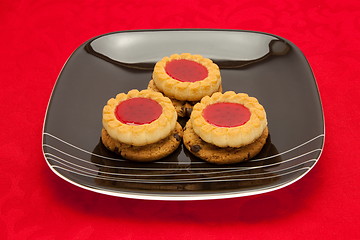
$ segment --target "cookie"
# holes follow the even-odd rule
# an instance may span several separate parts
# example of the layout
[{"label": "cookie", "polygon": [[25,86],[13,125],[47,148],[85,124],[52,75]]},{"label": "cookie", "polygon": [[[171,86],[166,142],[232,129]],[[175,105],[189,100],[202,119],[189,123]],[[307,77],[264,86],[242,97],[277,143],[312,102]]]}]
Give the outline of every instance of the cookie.
[{"label": "cookie", "polygon": [[183,136],[183,132],[182,128],[179,123],[176,123],[176,127],[169,135],[169,136],[159,141],[154,143],[141,146],[134,146],[129,144],[123,143],[112,138],[103,127],[101,134],[101,138],[102,142],[106,148],[118,154],[127,159],[135,161],[144,162],[154,161],[162,158],[167,156],[173,152],[178,148],[181,143],[181,140]]},{"label": "cookie", "polygon": [[[179,117],[190,117],[192,111],[194,106],[197,102],[198,101],[183,101],[172,98],[170,98],[171,101]],[[157,92],[161,92],[156,86],[153,80],[150,80],[150,81],[147,88],[150,90]],[[220,85],[218,90],[215,92],[222,92],[222,85]]]},{"label": "cookie", "polygon": [[126,94],[124,93],[117,94],[115,98],[109,99],[103,109],[102,121],[103,127],[101,136],[103,144],[110,150],[119,154],[125,158],[130,160],[147,162],[157,160],[166,156],[175,151],[180,144],[183,133],[181,125],[177,121],[177,113],[169,98],[165,97],[160,93],[149,90],[144,90],[140,91],[133,89]]},{"label": "cookie", "polygon": [[228,91],[224,93],[215,93],[210,97],[206,96],[198,103],[194,107],[190,119],[195,133],[205,141],[219,147],[239,147],[247,145],[253,142],[262,135],[263,132],[267,125],[266,113],[264,107],[259,103],[257,99],[244,93],[236,93],[232,91]]},{"label": "cookie", "polygon": [[188,121],[185,127],[183,139],[183,142],[186,148],[194,155],[208,162],[216,164],[228,164],[237,163],[249,160],[255,156],[259,153],[266,142],[268,135],[268,128],[266,127],[259,138],[258,138],[253,142],[245,146],[236,148],[230,147],[219,147],[212,144],[206,142],[199,137],[194,131],[191,121]]},{"label": "cookie", "polygon": [[194,55],[187,53],[183,53],[181,54],[174,54],[168,57],[165,57],[156,63],[153,71],[152,78],[157,88],[167,97],[181,101],[198,101],[205,96],[210,96],[215,92],[219,90],[221,83],[220,69],[213,61],[200,55]]},{"label": "cookie", "polygon": [[228,164],[242,162],[250,159],[260,152],[266,141],[268,133],[266,113],[264,108],[255,97],[251,97],[244,93],[236,93],[232,91],[228,91],[224,93],[215,93],[210,97],[206,96],[198,103],[194,107],[190,118],[185,127],[184,138],[184,144],[189,151],[196,156],[208,162],[219,164]]},{"label": "cookie", "polygon": [[103,109],[103,116],[102,120],[103,126],[112,138],[126,144],[137,146],[141,146],[154,143],[168,136],[175,127],[177,120],[177,114],[169,98],[165,97],[160,93],[148,90],[144,90],[140,91],[133,89],[126,94],[124,93],[117,94],[115,98],[109,99]]}]

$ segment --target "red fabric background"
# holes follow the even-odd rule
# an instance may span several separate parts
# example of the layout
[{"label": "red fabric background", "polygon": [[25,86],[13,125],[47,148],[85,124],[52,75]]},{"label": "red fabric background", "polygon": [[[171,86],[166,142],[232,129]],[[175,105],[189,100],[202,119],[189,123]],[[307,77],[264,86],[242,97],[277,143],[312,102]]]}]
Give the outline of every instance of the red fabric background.
[{"label": "red fabric background", "polygon": [[[0,100],[1,104],[0,172],[0,239],[323,239],[360,239],[359,226],[359,179],[359,125],[360,5],[358,0],[268,0],[184,1],[154,0],[149,3],[139,0],[77,1],[69,0],[53,1],[37,0],[2,0],[0,4],[1,90]],[[312,171],[301,180],[281,190],[256,196],[223,200],[183,202],[149,201],[126,199],[101,195],[78,188],[57,177],[46,165],[41,149],[42,125],[49,97],[58,74],[66,60],[81,43],[97,35],[115,31],[137,29],[158,29],[163,28],[218,28],[263,31],[281,36],[295,43],[304,53],[313,69],[320,89],[326,121],[326,143],[321,159]]]}]

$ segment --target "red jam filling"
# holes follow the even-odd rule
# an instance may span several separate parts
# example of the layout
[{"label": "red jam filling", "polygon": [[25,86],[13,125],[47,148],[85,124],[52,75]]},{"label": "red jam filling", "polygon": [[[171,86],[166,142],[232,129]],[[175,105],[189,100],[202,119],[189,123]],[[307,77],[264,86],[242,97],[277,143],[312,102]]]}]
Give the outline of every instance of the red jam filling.
[{"label": "red jam filling", "polygon": [[250,110],[241,104],[235,103],[214,103],[216,104],[208,105],[203,111],[203,116],[207,122],[213,125],[220,127],[233,127],[240,126],[244,124],[249,120],[251,115]]},{"label": "red jam filling", "polygon": [[151,99],[139,97],[137,98],[133,98],[126,100],[122,102],[116,107],[115,111],[115,115],[117,119],[123,123],[130,125],[139,125],[146,124],[150,123],[159,118],[162,112],[162,108],[159,103]]},{"label": "red jam filling", "polygon": [[165,70],[168,75],[173,78],[182,82],[193,82],[200,81],[204,79],[208,76],[208,72],[207,68],[200,64],[194,61],[183,59],[179,59],[181,60],[173,60],[167,63],[165,67]]}]

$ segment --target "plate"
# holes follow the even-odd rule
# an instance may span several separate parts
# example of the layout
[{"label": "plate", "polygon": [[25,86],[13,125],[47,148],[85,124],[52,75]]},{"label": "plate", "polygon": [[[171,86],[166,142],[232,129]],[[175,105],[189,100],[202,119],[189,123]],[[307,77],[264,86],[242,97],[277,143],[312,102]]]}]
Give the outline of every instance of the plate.
[{"label": "plate", "polygon": [[[317,85],[310,66],[299,48],[289,41],[281,37],[266,33],[234,30],[184,29],[180,30],[147,30],[115,32],[93,38],[81,45],[69,58],[59,75],[50,98],[43,128],[43,151],[46,161],[53,172],[63,179],[77,186],[96,192],[115,196],[142,199],[171,200],[184,200],[217,199],[246,196],[263,193],[282,188],[298,180],[312,169],[320,157],[324,143],[324,121],[322,107]],[[270,136],[260,154],[248,162],[224,166],[213,165],[196,158],[181,145],[175,153],[154,163],[137,163],[126,160],[108,151],[100,141],[102,110],[108,99],[121,92],[127,92],[132,89],[145,89],[152,75],[152,69],[156,62],[164,56],[184,52],[202,55],[211,59],[220,66],[224,91],[244,92],[257,98],[266,109]],[[178,119],[183,125],[187,119]]]}]

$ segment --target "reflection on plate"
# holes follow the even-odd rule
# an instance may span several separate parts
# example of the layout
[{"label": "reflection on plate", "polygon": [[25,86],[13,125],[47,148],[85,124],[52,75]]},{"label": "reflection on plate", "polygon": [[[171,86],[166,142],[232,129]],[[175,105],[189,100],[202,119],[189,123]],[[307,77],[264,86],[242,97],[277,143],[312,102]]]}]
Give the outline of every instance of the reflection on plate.
[{"label": "reflection on plate", "polygon": [[[65,65],[56,83],[50,100],[44,125],[43,140],[43,152],[49,166],[60,177],[82,188],[109,195],[143,199],[193,200],[198,199],[214,199],[245,196],[272,191],[286,186],[301,178],[315,165],[321,154],[324,141],[324,123],[321,103],[316,83],[310,67],[300,50],[293,44],[285,39],[270,34],[246,31],[220,30],[147,30],[110,33],[90,40],[82,45],[74,52]],[[244,163],[225,166],[218,166],[207,163],[195,157],[183,147],[164,159],[151,163],[139,163],[128,161],[108,151],[102,144],[100,140],[102,109],[108,99],[120,92],[126,92],[132,89],[145,89],[150,79],[154,64],[164,56],[183,52],[202,55],[212,59],[220,66],[224,91],[244,92],[257,98],[265,107],[269,124],[270,136],[261,153],[252,160]],[[183,123],[187,119],[180,119]]]}]

